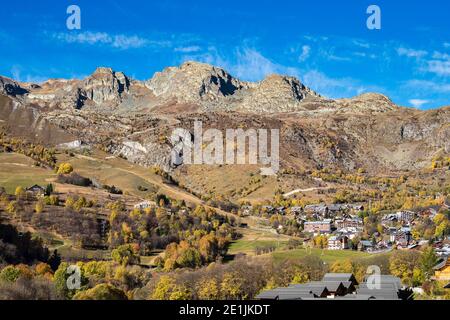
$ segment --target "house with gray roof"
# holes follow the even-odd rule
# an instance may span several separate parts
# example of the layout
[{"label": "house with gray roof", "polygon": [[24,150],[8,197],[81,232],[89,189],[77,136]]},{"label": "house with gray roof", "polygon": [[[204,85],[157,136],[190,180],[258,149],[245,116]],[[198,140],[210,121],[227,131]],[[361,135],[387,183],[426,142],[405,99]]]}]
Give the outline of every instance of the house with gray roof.
[{"label": "house with gray roof", "polygon": [[355,286],[359,285],[355,277],[352,273],[326,273],[323,278],[323,281],[333,281],[350,282]]},{"label": "house with gray roof", "polygon": [[271,290],[265,291],[258,295],[256,299],[267,300],[316,300],[332,298],[338,300],[404,300],[413,299],[412,290],[403,287],[399,278],[388,275],[381,275],[372,282],[372,278],[366,280],[366,282],[359,284],[353,274],[345,273],[327,273],[321,281],[313,281],[303,284],[299,284],[291,285],[286,288],[278,288]]}]

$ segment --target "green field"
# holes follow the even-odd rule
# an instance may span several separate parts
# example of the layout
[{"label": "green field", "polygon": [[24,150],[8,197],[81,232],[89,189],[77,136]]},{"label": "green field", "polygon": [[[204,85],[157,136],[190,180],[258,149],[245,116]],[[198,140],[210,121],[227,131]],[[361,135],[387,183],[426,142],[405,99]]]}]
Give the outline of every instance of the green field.
[{"label": "green field", "polygon": [[283,240],[282,241],[272,240],[257,240],[253,241],[243,240],[240,239],[232,242],[227,253],[232,254],[242,253],[253,254],[256,248],[261,247],[259,248],[270,247],[274,247],[278,250],[283,250],[287,244],[287,241]]},{"label": "green field", "polygon": [[34,166],[34,161],[26,156],[14,153],[0,153],[0,186],[4,187],[8,193],[14,193],[16,186],[29,187],[35,184],[46,185],[48,181],[56,176],[52,170],[42,168]]},{"label": "green field", "polygon": [[332,263],[339,260],[368,258],[375,256],[365,252],[356,251],[348,250],[325,250],[314,248],[312,249],[298,249],[286,251],[277,251],[272,254],[274,261],[278,262],[289,259],[303,258],[309,255],[317,256],[325,262],[328,263]]}]

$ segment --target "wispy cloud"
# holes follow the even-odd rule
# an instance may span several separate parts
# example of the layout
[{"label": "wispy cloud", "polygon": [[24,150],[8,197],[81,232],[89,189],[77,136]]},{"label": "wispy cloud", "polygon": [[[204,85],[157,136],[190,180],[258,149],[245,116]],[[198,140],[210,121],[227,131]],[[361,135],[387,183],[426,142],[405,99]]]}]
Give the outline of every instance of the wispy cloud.
[{"label": "wispy cloud", "polygon": [[405,56],[411,58],[421,58],[427,55],[428,53],[427,51],[423,50],[418,50],[407,48],[401,47],[397,49],[397,52],[399,56]]},{"label": "wispy cloud", "polygon": [[201,51],[202,48],[199,46],[188,46],[186,47],[178,47],[174,49],[175,52],[188,53],[198,52]]},{"label": "wispy cloud", "polygon": [[151,40],[134,35],[114,34],[110,34],[103,32],[97,32],[85,31],[87,32],[73,33],[59,33],[53,34],[53,37],[58,40],[63,41],[67,43],[74,43],[90,45],[105,45],[124,50],[129,49],[136,48],[140,48],[150,46],[170,47],[171,41],[159,41]]},{"label": "wispy cloud", "polygon": [[432,59],[425,62],[426,66],[422,68],[423,70],[428,72],[433,73],[439,76],[449,76],[450,74],[450,55],[446,53],[440,53],[442,52],[435,51],[433,54]]},{"label": "wispy cloud", "polygon": [[113,41],[111,43],[113,47],[123,49],[135,48],[139,48],[143,47],[148,44],[148,40],[135,36],[134,36],[117,35],[113,37]]},{"label": "wispy cloud", "polygon": [[353,44],[362,48],[368,49],[371,48],[372,45],[369,43],[363,40],[357,39],[353,39],[351,40]]},{"label": "wispy cloud", "polygon": [[302,47],[302,51],[300,55],[299,56],[298,60],[301,62],[303,62],[307,60],[310,56],[311,51],[311,47],[307,45],[303,45]]},{"label": "wispy cloud", "polygon": [[286,66],[277,63],[266,57],[260,52],[253,48],[238,48],[231,54],[224,55],[220,53],[218,49],[212,46],[207,49],[207,52],[195,54],[190,54],[184,55],[181,59],[182,61],[195,60],[224,68],[234,76],[246,81],[259,81],[265,78],[267,75],[276,73],[286,75],[296,76],[298,77],[300,73],[298,68]]},{"label": "wispy cloud", "polygon": [[382,91],[381,88],[370,88],[361,84],[358,80],[351,78],[347,77],[341,78],[336,78],[330,77],[323,73],[317,70],[310,70],[305,73],[302,78],[303,83],[314,90],[325,96],[332,98],[340,98],[356,96],[366,92],[373,91]]},{"label": "wispy cloud", "polygon": [[344,62],[348,62],[352,60],[352,59],[348,57],[344,57],[336,55],[333,53],[326,53],[325,56],[327,60],[333,61]]},{"label": "wispy cloud", "polygon": [[434,51],[430,59],[429,52],[422,50],[409,49],[402,47],[397,49],[398,56],[405,56],[411,58],[415,58],[417,62],[417,69],[422,72],[426,72],[433,73],[439,76],[450,76],[450,55],[446,53],[442,53],[438,51]]},{"label": "wispy cloud", "polygon": [[424,105],[430,102],[429,100],[419,99],[410,99],[409,102],[410,103],[412,107],[416,108],[420,108]]},{"label": "wispy cloud", "polygon": [[33,83],[38,84],[46,81],[48,78],[41,75],[39,76],[34,75],[30,74],[23,74],[22,67],[19,65],[14,65],[11,69],[10,71],[12,79],[21,82]]},{"label": "wispy cloud", "polygon": [[434,73],[441,76],[449,76],[450,74],[450,61],[435,60],[431,60],[427,62],[428,65],[426,69],[429,72]]},{"label": "wispy cloud", "polygon": [[402,87],[405,89],[413,90],[416,92],[418,92],[430,94],[434,94],[439,93],[437,94],[446,93],[450,93],[450,84],[448,83],[437,82],[429,80],[423,80],[413,79],[404,83]]},{"label": "wispy cloud", "polygon": [[377,57],[377,55],[372,53],[358,52],[353,52],[353,55],[357,57],[365,58],[376,59]]}]

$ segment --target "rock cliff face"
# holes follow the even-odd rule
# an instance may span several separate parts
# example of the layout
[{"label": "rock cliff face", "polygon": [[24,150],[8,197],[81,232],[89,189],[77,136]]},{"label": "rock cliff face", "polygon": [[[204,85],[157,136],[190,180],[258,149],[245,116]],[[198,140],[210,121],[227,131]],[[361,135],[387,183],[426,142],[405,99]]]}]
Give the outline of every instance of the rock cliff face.
[{"label": "rock cliff face", "polygon": [[296,78],[277,75],[271,75],[248,90],[244,96],[241,104],[236,106],[236,109],[251,112],[265,113],[299,111],[305,110],[302,104],[306,99],[314,100],[319,102],[321,100],[319,95],[305,86]]},{"label": "rock cliff face", "polygon": [[366,94],[350,99],[330,100],[322,97],[303,84],[296,78],[272,74],[260,82],[255,83],[242,81],[233,77],[223,69],[206,64],[195,62],[187,62],[178,67],[170,67],[156,74],[150,79],[144,82],[133,80],[121,72],[116,72],[109,68],[101,67],[84,80],[65,80],[61,79],[49,80],[40,85],[31,84],[25,87],[10,79],[0,77],[0,93],[48,108],[69,109],[77,109],[93,107],[100,107],[102,111],[114,110],[123,105],[132,109],[137,106],[142,107],[158,107],[166,105],[190,105],[204,111],[233,111],[266,114],[289,112],[304,112],[318,115],[331,112],[347,113],[384,112],[398,108],[387,97],[377,94]]},{"label": "rock cliff face", "polygon": [[93,101],[96,104],[102,104],[106,102],[112,102],[116,104],[120,103],[123,96],[129,92],[130,84],[130,79],[121,72],[115,72],[109,68],[98,68],[91,76],[84,80],[80,87],[81,90],[86,98]]},{"label": "rock cliff face", "polygon": [[30,90],[22,92],[22,98],[27,102],[33,103],[44,107],[64,109],[80,109],[86,106],[117,106],[121,103],[123,98],[129,93],[131,85],[130,79],[121,72],[116,72],[109,68],[99,68],[91,75],[83,80],[73,80],[55,79],[49,80],[40,85],[33,86]]},{"label": "rock cliff face", "polygon": [[280,141],[282,165],[309,168],[333,167],[351,170],[360,167],[383,171],[418,168],[429,165],[428,159],[439,153],[450,153],[450,107],[426,112],[397,106],[387,97],[379,94],[364,94],[355,98],[333,100],[322,97],[292,77],[272,75],[257,83],[245,82],[235,78],[222,69],[202,63],[187,62],[178,67],[170,67],[156,74],[150,80],[142,82],[131,79],[121,72],[116,72],[109,68],[99,68],[84,80],[49,80],[39,85],[19,83],[11,79],[0,77],[0,124],[5,124],[15,133],[43,141],[49,145],[70,147],[72,142],[77,141],[77,145],[102,147],[115,155],[122,156],[133,162],[148,166],[157,165],[170,171],[171,147],[170,138],[173,128],[184,128],[192,131],[194,118],[202,120],[205,128],[231,129],[242,128],[255,128],[280,129]]},{"label": "rock cliff face", "polygon": [[146,82],[146,86],[153,91],[156,96],[165,100],[175,99],[180,103],[193,103],[216,102],[225,97],[231,96],[244,89],[248,88],[249,84],[234,78],[222,69],[205,64],[194,62],[187,62],[179,67],[170,67],[161,72],[156,73],[153,78]]},{"label": "rock cliff face", "polygon": [[385,112],[394,110],[398,107],[387,97],[383,95],[374,93],[367,93],[356,97],[348,99],[342,99],[335,101],[342,112],[361,112],[359,111],[368,112]]},{"label": "rock cliff face", "polygon": [[14,96],[21,95],[27,93],[27,90],[23,88],[15,81],[11,79],[4,77],[0,76],[0,92],[1,94]]}]

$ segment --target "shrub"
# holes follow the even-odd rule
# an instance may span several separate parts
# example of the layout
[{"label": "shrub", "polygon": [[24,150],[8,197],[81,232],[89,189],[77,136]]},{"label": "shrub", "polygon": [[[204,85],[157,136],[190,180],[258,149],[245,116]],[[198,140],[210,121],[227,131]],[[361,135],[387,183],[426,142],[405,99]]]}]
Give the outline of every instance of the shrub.
[{"label": "shrub", "polygon": [[88,178],[83,177],[80,175],[76,173],[73,173],[69,174],[59,174],[57,180],[59,183],[66,184],[70,184],[78,186],[87,187],[92,185],[92,181]]},{"label": "shrub", "polygon": [[71,164],[69,163],[62,163],[58,166],[57,173],[58,174],[69,174],[73,172],[73,168]]},{"label": "shrub", "polygon": [[110,284],[99,284],[93,288],[85,291],[79,292],[74,295],[73,300],[128,300],[126,295],[124,291]]}]

